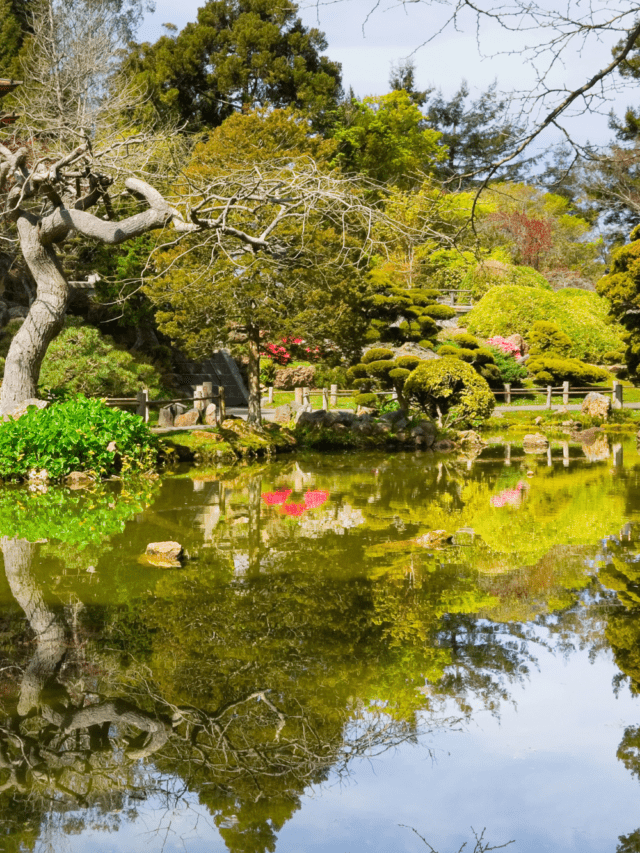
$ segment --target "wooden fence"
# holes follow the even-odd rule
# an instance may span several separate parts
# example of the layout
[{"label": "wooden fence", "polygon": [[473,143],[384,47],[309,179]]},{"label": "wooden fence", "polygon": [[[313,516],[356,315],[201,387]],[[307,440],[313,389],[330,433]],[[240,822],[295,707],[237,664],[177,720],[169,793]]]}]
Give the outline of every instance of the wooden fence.
[{"label": "wooden fence", "polygon": [[152,407],[162,408],[168,406],[178,404],[191,404],[191,407],[203,412],[211,402],[216,404],[216,420],[218,425],[226,418],[225,388],[221,385],[214,389],[213,383],[206,382],[201,385],[196,386],[193,396],[181,398],[150,400],[148,389],[141,390],[135,397],[107,398],[105,401],[107,405],[120,408],[136,408],[136,413],[144,419],[145,423],[149,423],[149,415]]}]

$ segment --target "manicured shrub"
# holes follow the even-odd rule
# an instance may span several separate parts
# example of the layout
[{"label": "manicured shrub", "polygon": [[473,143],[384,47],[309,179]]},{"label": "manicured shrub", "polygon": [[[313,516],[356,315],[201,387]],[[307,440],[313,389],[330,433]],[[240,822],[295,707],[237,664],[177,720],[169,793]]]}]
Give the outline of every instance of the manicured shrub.
[{"label": "manicured shrub", "polygon": [[537,355],[543,353],[553,353],[562,356],[567,356],[571,349],[572,343],[570,338],[554,323],[546,321],[536,321],[533,325],[529,337],[530,355]]},{"label": "manicured shrub", "polygon": [[460,357],[461,348],[448,343],[443,345],[438,348],[437,353],[441,356]]},{"label": "manicured shrub", "polygon": [[394,358],[394,354],[392,350],[378,347],[371,349],[363,355],[361,361],[363,365],[367,365],[373,362],[384,360],[391,360]]},{"label": "manicured shrub", "polygon": [[510,384],[515,387],[519,386],[527,378],[528,374],[526,367],[522,364],[516,361],[513,355],[506,355],[499,347],[491,346],[487,348],[493,353],[494,362],[500,374],[500,380],[501,384]]},{"label": "manicured shrub", "polygon": [[367,375],[367,367],[363,364],[358,364],[351,367],[347,370],[347,379],[353,383],[356,379],[366,377]]},{"label": "manicured shrub", "polygon": [[457,354],[453,357],[457,357],[470,364],[474,362],[476,357],[476,350],[468,349],[462,347],[457,350]]},{"label": "manicured shrub", "polygon": [[458,333],[453,336],[453,341],[459,346],[463,348],[470,349],[474,349],[479,348],[480,344],[476,338],[472,335],[464,333]]},{"label": "manicured shrub", "polygon": [[19,420],[11,420],[0,424],[0,478],[7,480],[23,479],[31,469],[45,469],[51,479],[56,480],[73,471],[89,471],[100,477],[106,477],[120,471],[145,470],[156,464],[157,440],[140,417],[108,406],[98,399],[88,399],[81,395],[73,399],[54,404],[45,409],[30,408]]},{"label": "manicured shrub", "polygon": [[[630,243],[619,248],[612,253],[610,272],[597,282],[597,292],[609,300],[611,308],[611,316],[621,323],[625,330],[625,338],[626,344],[624,361],[631,376],[637,377],[640,372],[640,230],[637,226],[631,232]],[[618,350],[623,348],[613,345],[610,350]]]},{"label": "manicured shrub", "polygon": [[466,325],[470,332],[485,338],[495,335],[506,336],[516,333],[527,339],[534,322],[541,320],[555,322],[571,339],[570,356],[597,361],[604,352],[621,348],[621,327],[608,319],[608,303],[595,293],[575,288],[566,288],[556,293],[536,288],[524,288],[507,285],[492,288],[466,317]]},{"label": "manicured shrub", "polygon": [[395,387],[402,390],[407,379],[412,370],[403,368],[397,367],[389,372],[389,377],[394,384]]},{"label": "manicured shrub", "polygon": [[495,399],[486,381],[469,365],[456,358],[445,357],[440,359],[424,361],[413,370],[404,385],[404,392],[407,398],[413,401],[429,415],[437,418],[441,425],[446,418],[448,423],[467,424],[489,417],[495,405]]},{"label": "manicured shrub", "polygon": [[435,320],[449,320],[456,316],[456,313],[454,308],[450,306],[439,304],[434,304],[424,308],[423,314]]},{"label": "manicured shrub", "polygon": [[575,385],[588,385],[604,381],[610,378],[609,372],[602,368],[587,364],[577,359],[565,358],[551,354],[542,354],[531,357],[527,363],[528,370],[538,384],[545,384],[557,385],[567,381]]},{"label": "manicured shrub", "polygon": [[410,371],[414,369],[420,363],[421,359],[416,356],[407,355],[398,357],[395,362],[398,368],[406,369]]},{"label": "manicured shrub", "polygon": [[604,353],[602,357],[602,361],[606,364],[624,364],[625,358],[625,352],[622,350],[617,350]]},{"label": "manicured shrub", "polygon": [[369,408],[377,408],[379,403],[379,399],[378,395],[371,393],[364,393],[356,396],[354,400],[357,406]]},{"label": "manicured shrub", "polygon": [[377,360],[366,364],[369,375],[384,382],[387,378],[389,374],[395,367],[395,361],[391,360]]}]

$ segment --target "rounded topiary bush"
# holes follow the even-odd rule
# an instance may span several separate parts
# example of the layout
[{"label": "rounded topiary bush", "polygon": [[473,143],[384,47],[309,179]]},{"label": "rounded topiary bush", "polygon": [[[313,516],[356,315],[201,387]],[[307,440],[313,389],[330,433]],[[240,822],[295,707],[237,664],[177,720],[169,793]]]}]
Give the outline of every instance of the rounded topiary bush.
[{"label": "rounded topiary bush", "polygon": [[437,353],[441,356],[460,357],[460,347],[454,346],[450,344],[444,344],[438,348]]},{"label": "rounded topiary bush", "polygon": [[347,379],[352,382],[356,381],[355,380],[363,378],[367,376],[367,369],[364,364],[357,364],[347,369]]},{"label": "rounded topiary bush", "polygon": [[374,347],[363,355],[361,361],[363,365],[368,365],[373,362],[384,360],[393,360],[394,356],[393,351],[387,348],[378,347]]},{"label": "rounded topiary bush", "polygon": [[406,369],[410,371],[417,367],[421,360],[419,357],[415,356],[408,355],[406,356],[399,356],[395,362],[398,368]]},{"label": "rounded topiary bush", "polygon": [[531,356],[543,353],[554,353],[565,357],[570,352],[572,343],[570,338],[559,328],[557,324],[547,321],[538,321],[533,324],[529,337],[530,350],[529,351]]},{"label": "rounded topiary bush", "polygon": [[453,339],[457,345],[463,348],[470,349],[474,349],[479,348],[480,344],[476,338],[472,335],[464,333],[458,333],[453,336]]},{"label": "rounded topiary bush", "polygon": [[98,399],[88,399],[81,395],[73,399],[54,404],[44,409],[30,408],[19,420],[9,420],[0,424],[0,478],[4,480],[22,480],[32,469],[45,470],[51,480],[58,480],[73,471],[90,472],[101,478],[120,472],[146,470],[156,464],[158,441],[140,417],[108,406]]},{"label": "rounded topiary bush", "polygon": [[369,408],[377,408],[379,404],[379,399],[377,395],[372,393],[364,393],[356,396],[354,400],[357,406]]},{"label": "rounded topiary bush", "polygon": [[538,384],[547,384],[556,385],[567,381],[575,385],[591,384],[606,381],[611,377],[606,369],[582,362],[577,359],[563,358],[552,353],[532,356],[527,363],[528,370]]},{"label": "rounded topiary bush", "polygon": [[485,379],[478,375],[472,366],[456,358],[445,357],[440,359],[424,361],[413,370],[404,385],[404,395],[432,417],[436,417],[441,425],[446,418],[449,423],[466,424],[489,417],[495,406],[495,399]]},{"label": "rounded topiary bush", "polygon": [[366,364],[367,370],[370,375],[375,378],[384,381],[395,366],[395,362],[392,360],[376,360]]},{"label": "rounded topiary bush", "polygon": [[423,316],[425,315],[435,320],[449,320],[456,316],[456,312],[454,308],[450,306],[439,304],[434,304],[425,307],[423,311]]}]

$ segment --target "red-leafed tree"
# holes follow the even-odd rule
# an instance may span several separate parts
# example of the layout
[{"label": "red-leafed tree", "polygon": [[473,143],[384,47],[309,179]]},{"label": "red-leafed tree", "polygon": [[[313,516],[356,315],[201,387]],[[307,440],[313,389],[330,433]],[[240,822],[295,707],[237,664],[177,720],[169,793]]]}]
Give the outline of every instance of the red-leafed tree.
[{"label": "red-leafed tree", "polygon": [[517,250],[516,261],[521,264],[532,267],[538,270],[544,257],[551,249],[553,245],[553,225],[550,220],[533,218],[523,212],[514,211],[494,213],[489,220],[513,241]]}]

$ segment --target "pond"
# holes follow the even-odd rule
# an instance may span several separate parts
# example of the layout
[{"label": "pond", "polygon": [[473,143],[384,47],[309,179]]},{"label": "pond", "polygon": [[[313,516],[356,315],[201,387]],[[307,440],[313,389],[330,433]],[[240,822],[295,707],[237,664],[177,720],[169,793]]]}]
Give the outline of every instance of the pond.
[{"label": "pond", "polygon": [[[555,441],[549,453],[530,455],[498,438],[478,455],[308,455],[230,471],[194,467],[154,480],[108,484],[90,491],[4,489],[0,494],[0,527],[5,570],[0,579],[0,849],[11,851],[202,851],[343,853],[417,851],[485,850],[512,841],[509,851],[640,852],[640,460],[634,442],[614,445],[604,437],[587,447]],[[149,541],[178,540],[189,554],[181,569],[152,566],[141,558]]]}]

